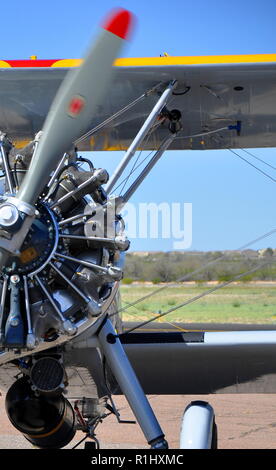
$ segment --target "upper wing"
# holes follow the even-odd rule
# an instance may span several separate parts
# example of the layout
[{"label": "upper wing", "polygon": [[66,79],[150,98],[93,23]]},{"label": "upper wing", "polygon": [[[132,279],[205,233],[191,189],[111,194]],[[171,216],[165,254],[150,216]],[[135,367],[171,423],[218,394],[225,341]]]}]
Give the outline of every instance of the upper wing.
[{"label": "upper wing", "polygon": [[[276,54],[263,54],[259,55],[184,57],[166,57],[126,59],[117,59],[114,65],[114,82],[97,116],[86,130],[90,130],[147,91],[159,84],[161,91],[172,78],[179,82],[176,91],[168,105],[169,109],[179,109],[182,114],[182,130],[172,144],[170,149],[198,149],[270,147],[276,146],[276,119],[275,115],[276,93]],[[80,64],[81,60],[59,60],[53,61],[30,60],[26,61],[0,61],[0,129],[8,134],[17,146],[23,146],[41,129],[51,103],[61,82],[69,68]],[[79,150],[123,150],[127,148],[158,99],[157,93],[148,96],[136,106],[79,144]],[[166,125],[161,125],[151,135],[145,144],[144,149],[157,149],[168,131]],[[212,131],[237,124],[237,120],[241,122],[240,136],[235,129],[227,129],[212,133]]]}]

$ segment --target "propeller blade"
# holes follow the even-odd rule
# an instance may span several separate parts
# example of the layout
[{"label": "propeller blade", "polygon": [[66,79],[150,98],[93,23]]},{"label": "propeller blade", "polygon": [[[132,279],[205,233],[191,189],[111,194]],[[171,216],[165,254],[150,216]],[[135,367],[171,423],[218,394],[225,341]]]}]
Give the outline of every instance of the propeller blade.
[{"label": "propeller blade", "polygon": [[127,10],[119,9],[110,16],[103,26],[98,38],[89,51],[82,65],[68,74],[56,95],[44,125],[43,132],[27,173],[16,197],[28,204],[34,205],[40,193],[49,179],[51,171],[55,168],[64,153],[71,149],[73,142],[85,131],[102,102],[111,82],[112,76],[112,65],[124,41],[128,37],[132,23],[132,14]]}]

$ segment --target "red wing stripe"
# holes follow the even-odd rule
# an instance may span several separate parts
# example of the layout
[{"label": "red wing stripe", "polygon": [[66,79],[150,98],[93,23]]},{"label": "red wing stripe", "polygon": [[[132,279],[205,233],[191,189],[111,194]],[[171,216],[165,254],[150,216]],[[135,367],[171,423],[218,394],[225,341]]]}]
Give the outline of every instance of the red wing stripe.
[{"label": "red wing stripe", "polygon": [[57,63],[57,59],[53,60],[39,60],[35,59],[37,60],[7,60],[6,62],[12,67],[51,67],[56,61]]}]

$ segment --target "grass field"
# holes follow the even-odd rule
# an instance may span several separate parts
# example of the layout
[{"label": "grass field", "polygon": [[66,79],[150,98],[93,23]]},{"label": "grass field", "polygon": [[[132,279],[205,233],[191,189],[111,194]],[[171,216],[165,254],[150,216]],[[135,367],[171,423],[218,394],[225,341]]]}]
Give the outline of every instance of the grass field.
[{"label": "grass field", "polygon": [[[276,323],[276,283],[267,283],[258,282],[254,283],[239,283],[226,286],[170,313],[159,319],[159,321],[180,322],[203,322],[236,323]],[[155,291],[156,294],[125,310],[122,315],[124,321],[143,321],[152,318],[158,314],[166,311],[194,297],[207,292],[214,287],[214,284],[192,285],[172,285],[168,288],[159,292],[161,285],[133,284],[126,286],[121,286],[122,307],[139,299]]]}]

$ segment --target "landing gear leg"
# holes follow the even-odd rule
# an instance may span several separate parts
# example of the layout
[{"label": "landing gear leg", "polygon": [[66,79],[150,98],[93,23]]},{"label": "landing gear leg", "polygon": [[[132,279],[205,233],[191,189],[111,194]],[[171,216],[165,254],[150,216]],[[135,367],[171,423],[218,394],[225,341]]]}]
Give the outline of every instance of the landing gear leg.
[{"label": "landing gear leg", "polygon": [[148,442],[153,449],[167,449],[168,445],[164,438],[164,435],[140,384],[117,335],[110,320],[108,318],[102,326],[98,335],[100,345],[108,363],[137,420]]}]

